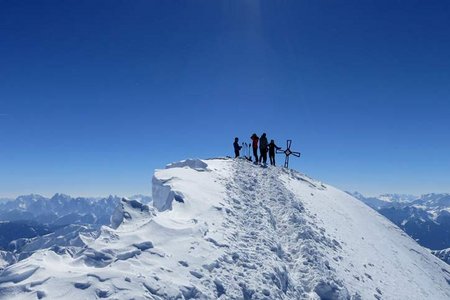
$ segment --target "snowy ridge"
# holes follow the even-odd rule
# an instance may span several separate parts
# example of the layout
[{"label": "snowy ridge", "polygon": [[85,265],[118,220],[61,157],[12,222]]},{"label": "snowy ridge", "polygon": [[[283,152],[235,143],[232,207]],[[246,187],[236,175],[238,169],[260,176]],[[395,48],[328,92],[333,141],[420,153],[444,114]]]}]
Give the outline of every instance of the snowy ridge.
[{"label": "snowy ridge", "polygon": [[383,217],[348,194],[294,171],[277,168],[262,168],[242,160],[214,159],[210,160],[189,160],[170,165],[165,170],[157,170],[153,178],[153,208],[136,201],[124,199],[111,220],[114,228],[103,226],[99,236],[80,236],[84,245],[77,247],[42,250],[4,270],[0,275],[0,299],[96,299],[100,298],[121,299],[389,299],[450,299],[450,267],[432,255]]}]

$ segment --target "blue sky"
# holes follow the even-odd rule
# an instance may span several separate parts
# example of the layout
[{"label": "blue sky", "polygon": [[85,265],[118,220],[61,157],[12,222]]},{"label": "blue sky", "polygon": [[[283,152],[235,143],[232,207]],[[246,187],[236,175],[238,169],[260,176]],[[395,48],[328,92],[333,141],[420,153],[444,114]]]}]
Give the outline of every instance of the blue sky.
[{"label": "blue sky", "polygon": [[294,139],[293,148],[302,152],[302,158],[291,160],[292,167],[345,190],[356,190],[370,195],[385,192],[415,193],[450,192],[450,31],[450,1],[258,1],[254,0],[230,1],[56,1],[0,1],[0,197],[32,193],[48,195],[58,192],[74,195],[149,194],[152,172],[170,162],[190,157],[202,158],[231,155],[233,138],[238,135],[245,142],[253,132],[266,134],[283,146],[288,138]]}]

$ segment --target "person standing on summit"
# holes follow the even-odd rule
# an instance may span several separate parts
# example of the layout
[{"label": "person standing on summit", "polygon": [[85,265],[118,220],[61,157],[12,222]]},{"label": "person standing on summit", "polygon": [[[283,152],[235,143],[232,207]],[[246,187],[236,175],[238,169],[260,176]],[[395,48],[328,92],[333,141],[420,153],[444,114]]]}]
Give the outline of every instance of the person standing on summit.
[{"label": "person standing on summit", "polygon": [[239,146],[239,140],[236,136],[233,143],[235,154],[235,158],[238,158],[240,155],[240,151],[242,147],[243,146]]},{"label": "person standing on summit", "polygon": [[268,141],[266,135],[266,133],[263,133],[259,141],[260,155],[260,162],[261,164],[261,160],[265,166],[267,163],[267,155]]},{"label": "person standing on summit", "polygon": [[255,164],[258,164],[258,144],[259,138],[255,133],[251,136],[252,144],[253,154],[255,158]]},{"label": "person standing on summit", "polygon": [[269,152],[270,164],[273,166],[275,166],[275,156],[276,150],[282,149],[280,148],[282,147],[278,147],[275,143],[273,138],[269,144]]}]

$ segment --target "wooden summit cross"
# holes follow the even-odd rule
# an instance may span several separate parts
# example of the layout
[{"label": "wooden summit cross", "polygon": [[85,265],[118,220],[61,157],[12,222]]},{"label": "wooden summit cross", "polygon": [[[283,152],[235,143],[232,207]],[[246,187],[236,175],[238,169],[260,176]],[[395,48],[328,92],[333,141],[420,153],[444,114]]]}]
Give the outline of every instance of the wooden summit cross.
[{"label": "wooden summit cross", "polygon": [[277,150],[277,153],[283,153],[286,155],[284,167],[287,168],[288,168],[289,162],[289,156],[292,155],[296,157],[300,157],[301,155],[301,153],[299,152],[293,151],[290,149],[292,142],[292,140],[287,140],[287,145],[286,150]]}]

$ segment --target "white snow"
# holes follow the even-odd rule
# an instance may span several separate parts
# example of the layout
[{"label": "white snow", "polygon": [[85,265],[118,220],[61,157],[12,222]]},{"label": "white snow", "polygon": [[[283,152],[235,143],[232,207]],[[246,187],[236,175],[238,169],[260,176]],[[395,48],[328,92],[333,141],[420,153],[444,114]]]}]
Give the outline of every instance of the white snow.
[{"label": "white snow", "polygon": [[450,267],[420,246],[389,221],[353,197],[328,185],[323,184],[297,172],[280,168],[262,168],[242,160],[221,159],[205,160],[192,159],[169,165],[165,170],[157,170],[153,178],[153,208],[133,200],[124,199],[113,217],[113,228],[103,226],[99,236],[81,235],[83,246],[76,248],[38,251],[30,257],[7,268],[0,275],[0,299],[258,299],[450,299]]}]

